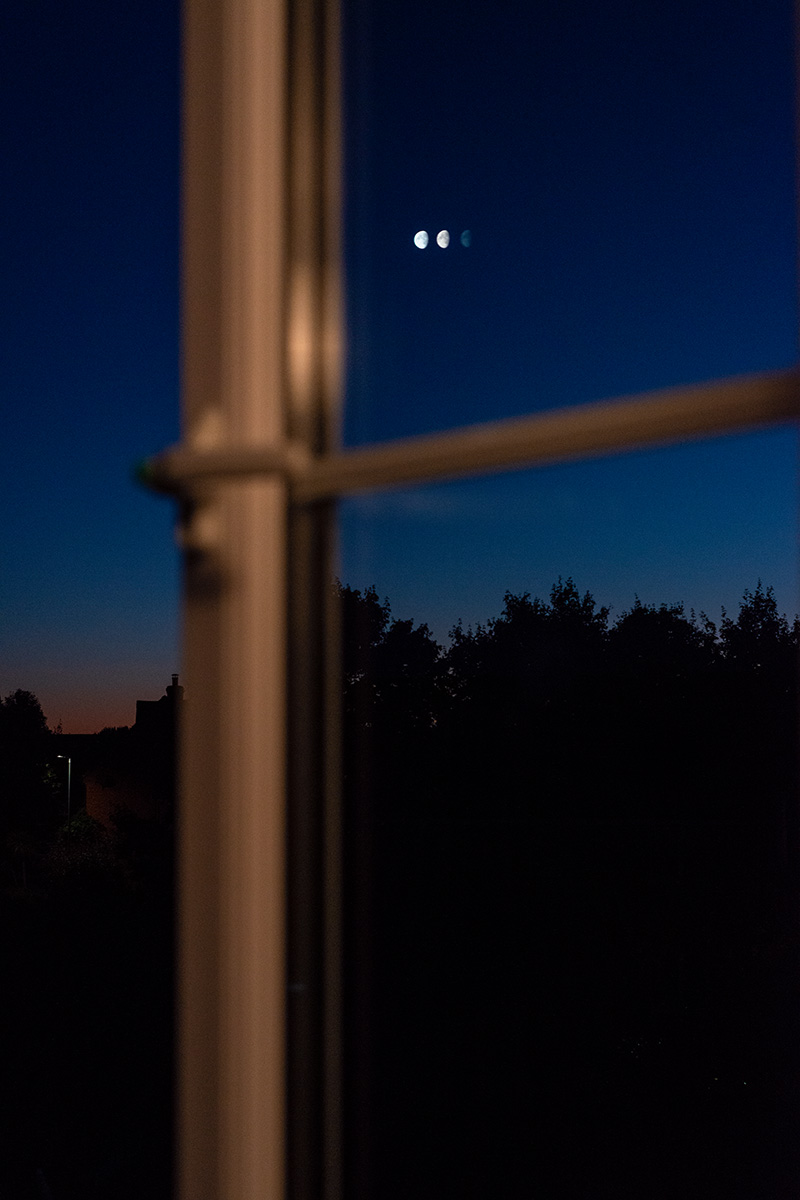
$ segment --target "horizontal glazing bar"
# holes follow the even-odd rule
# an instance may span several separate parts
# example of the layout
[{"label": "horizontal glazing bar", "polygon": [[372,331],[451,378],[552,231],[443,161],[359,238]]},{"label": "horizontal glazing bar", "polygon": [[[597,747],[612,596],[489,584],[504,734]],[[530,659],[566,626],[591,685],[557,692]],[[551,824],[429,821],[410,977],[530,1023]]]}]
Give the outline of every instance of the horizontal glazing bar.
[{"label": "horizontal glazing bar", "polygon": [[301,444],[284,442],[280,447],[238,444],[208,450],[196,451],[179,445],[139,464],[135,472],[138,481],[155,491],[179,495],[190,494],[205,482],[228,480],[238,477],[245,478],[262,475],[279,475],[294,483],[308,474],[313,459]]},{"label": "horizontal glazing bar", "polygon": [[800,417],[800,370],[794,369],[654,392],[429,435],[344,450],[314,458],[292,443],[282,449],[254,446],[230,446],[198,453],[178,447],[146,462],[139,472],[140,479],[154,489],[180,494],[193,491],[201,482],[276,473],[288,479],[294,502],[309,503],[370,489],[574,460],[790,422]]}]

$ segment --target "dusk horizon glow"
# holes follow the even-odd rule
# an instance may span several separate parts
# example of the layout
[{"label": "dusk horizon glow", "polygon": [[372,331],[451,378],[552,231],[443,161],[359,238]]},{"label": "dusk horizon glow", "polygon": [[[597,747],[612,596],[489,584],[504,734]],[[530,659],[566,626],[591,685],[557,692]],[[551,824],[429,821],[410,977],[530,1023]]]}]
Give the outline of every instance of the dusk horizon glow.
[{"label": "dusk horizon glow", "polygon": [[[345,51],[347,362],[343,441],[356,445],[686,383],[790,366],[798,359],[792,13],[787,0],[735,11],[721,1],[635,14],[620,0],[567,15],[531,7],[512,20],[473,0],[454,27],[448,7],[387,0],[368,15],[367,0],[344,4]],[[179,5],[145,0],[118,13],[93,0],[69,8],[12,0],[1,15],[6,187],[0,202],[6,238],[3,335],[6,426],[1,452],[5,490],[0,593],[0,692],[35,691],[50,722],[73,732],[133,722],[136,699],[158,699],[172,672],[179,671],[179,562],[172,505],[131,482],[133,465],[179,438]],[[441,641],[459,617],[468,625],[498,615],[505,589],[544,595],[560,574],[618,611],[641,599],[704,608],[715,621],[762,578],[791,620],[800,605],[797,580],[796,452],[793,432],[777,430],[639,455],[347,500],[342,505],[340,576],[355,588],[374,585],[400,618],[429,623]]]}]

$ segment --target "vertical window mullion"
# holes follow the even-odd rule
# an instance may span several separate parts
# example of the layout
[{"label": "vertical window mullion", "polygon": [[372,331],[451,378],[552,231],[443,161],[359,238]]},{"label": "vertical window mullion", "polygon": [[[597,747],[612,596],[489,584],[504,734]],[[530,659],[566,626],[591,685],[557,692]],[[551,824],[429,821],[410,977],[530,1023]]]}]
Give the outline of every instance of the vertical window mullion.
[{"label": "vertical window mullion", "polygon": [[[339,795],[338,635],[333,594],[335,519],[333,502],[326,499],[296,505],[290,515],[289,534],[289,850],[288,1134],[289,1194],[292,1200],[340,1200],[341,1188],[340,838]],[[337,0],[293,0],[289,12],[289,102],[287,318],[287,419],[290,435],[313,459],[337,448],[340,403],[342,349],[340,223],[339,37]]]},{"label": "vertical window mullion", "polygon": [[[179,868],[179,1195],[186,1200],[281,1200],[285,1193],[285,1000],[284,943],[286,488],[281,479],[228,482],[194,496],[184,510],[182,534],[185,552],[184,674],[186,682],[186,716],[182,739]],[[284,439],[283,336],[286,23],[284,0],[185,0],[183,353],[184,437],[189,449],[220,449],[231,443],[281,445]]]}]

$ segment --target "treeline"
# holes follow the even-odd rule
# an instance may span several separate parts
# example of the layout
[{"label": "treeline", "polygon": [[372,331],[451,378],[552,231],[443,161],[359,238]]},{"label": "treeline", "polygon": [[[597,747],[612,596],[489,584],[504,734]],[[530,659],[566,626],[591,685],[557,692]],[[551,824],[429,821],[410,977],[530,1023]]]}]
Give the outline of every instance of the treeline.
[{"label": "treeline", "polygon": [[772,588],[760,584],[717,624],[676,604],[635,604],[616,618],[568,579],[556,582],[547,599],[507,593],[501,615],[471,629],[456,625],[443,648],[425,625],[396,619],[375,591],[339,586],[344,624],[346,961],[348,965],[350,1061],[371,1064],[350,1076],[355,1129],[364,1111],[371,1113],[373,1192],[386,1200],[449,1195],[524,1199],[532,1194],[664,1200],[680,1195],[722,1200],[789,1195],[800,1164],[794,1131],[800,1114],[800,1044],[795,1023],[800,991],[797,727],[798,624],[779,614]]},{"label": "treeline", "polygon": [[[444,648],[424,623],[396,619],[375,590],[337,585],[343,626],[345,1074],[353,1142],[346,1153],[383,1199],[551,1195],[752,1200],[753,1195],[789,1195],[797,1177],[800,1058],[796,1019],[800,988],[797,726],[798,625],[779,613],[772,588],[760,584],[717,624],[676,604],[635,604],[617,617],[569,579],[556,582],[545,599],[507,592],[500,615],[470,629],[457,624]],[[171,863],[167,830],[121,813],[112,830],[79,816],[66,825],[64,764],[35,695],[19,690],[0,700],[0,966],[2,970],[0,1119],[10,1147],[0,1171],[1,1194],[91,1200],[170,1195]],[[109,767],[136,750],[128,731],[107,731],[96,750]]]},{"label": "treeline", "polygon": [[390,607],[372,587],[362,591],[338,585],[342,601],[348,786],[369,785],[376,808],[456,815],[606,818],[766,818],[796,796],[796,706],[800,623],[780,615],[771,586],[745,592],[736,618],[724,613],[719,625],[676,604],[647,605],[638,600],[614,620],[589,592],[579,593],[572,579],[558,580],[547,599],[506,592],[501,615],[473,628],[455,625],[447,649],[437,643],[427,625],[392,618]]}]

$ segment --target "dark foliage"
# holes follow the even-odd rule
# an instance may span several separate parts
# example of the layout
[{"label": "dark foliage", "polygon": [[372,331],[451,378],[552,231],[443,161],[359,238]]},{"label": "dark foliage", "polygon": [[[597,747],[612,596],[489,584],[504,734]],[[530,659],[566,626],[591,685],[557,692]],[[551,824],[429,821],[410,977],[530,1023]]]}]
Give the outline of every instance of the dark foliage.
[{"label": "dark foliage", "polygon": [[0,836],[8,842],[17,843],[21,837],[31,843],[51,828],[55,817],[55,798],[58,791],[52,761],[56,755],[52,734],[36,697],[28,691],[18,689],[0,700]]},{"label": "dark foliage", "polygon": [[[108,829],[79,810],[65,822],[65,763],[57,763],[59,747],[33,694],[18,690],[0,703],[0,760],[2,840],[0,847],[0,1056],[3,1064],[0,1105],[4,1150],[0,1160],[0,1195],[29,1200],[50,1194],[57,1200],[99,1200],[110,1195],[135,1200],[145,1195],[166,1200],[171,1194],[173,1002],[173,854],[171,826],[121,812],[115,826]],[[127,730],[111,730],[97,736],[94,763],[118,771],[136,754]]]},{"label": "dark foliage", "polygon": [[746,591],[736,620],[724,615],[720,630],[704,615],[687,615],[681,605],[634,605],[611,623],[608,611],[568,579],[554,584],[548,601],[506,592],[502,614],[475,628],[454,627],[447,651],[436,643],[426,625],[392,619],[388,602],[380,602],[374,588],[362,593],[343,586],[345,704],[350,772],[364,776],[367,761],[372,808],[410,812],[423,804],[427,817],[438,815],[665,819],[766,818],[766,792],[791,791],[796,777],[794,724],[797,687],[798,628],[778,614],[772,588]]},{"label": "dark foliage", "polygon": [[548,600],[507,593],[500,616],[469,630],[458,624],[445,651],[424,626],[394,619],[375,593],[341,589],[345,615],[346,800],[349,910],[358,934],[351,946],[352,1057],[373,1067],[352,1079],[356,1109],[372,1113],[372,1184],[386,1200],[416,1195],[528,1197],[531,1183],[555,1196],[673,1197],[678,1194],[725,1200],[780,1195],[797,1166],[793,1137],[774,1133],[800,1117],[799,1048],[793,1011],[800,999],[798,779],[796,742],[798,629],[778,613],[771,588],[745,592],[737,618],[724,615],[720,627],[676,604],[634,605],[615,619],[569,579],[555,583]]},{"label": "dark foliage", "polygon": [[[472,629],[457,625],[444,649],[425,624],[396,619],[376,591],[337,586],[343,622],[347,1003],[352,1129],[370,1114],[372,1192],[386,1200],[453,1195],[528,1200],[531,1179],[550,1196],[725,1200],[782,1196],[795,1166],[786,1132],[800,1115],[800,1055],[794,1015],[800,1000],[800,848],[796,730],[799,626],[779,614],[772,589],[759,584],[719,626],[674,604],[635,604],[616,618],[568,579],[555,583],[547,599],[507,592],[500,615]],[[57,749],[35,696],[19,690],[0,701],[0,1031],[4,1075],[0,1117],[9,1145],[0,1174],[0,1192],[25,1199],[46,1183],[57,1200],[170,1195],[172,920],[171,746],[168,735],[147,745],[130,730],[104,730],[92,744],[99,783],[125,777],[156,784],[162,821],[144,820],[122,809],[109,829],[78,812],[64,824],[64,780],[53,764]]]}]

